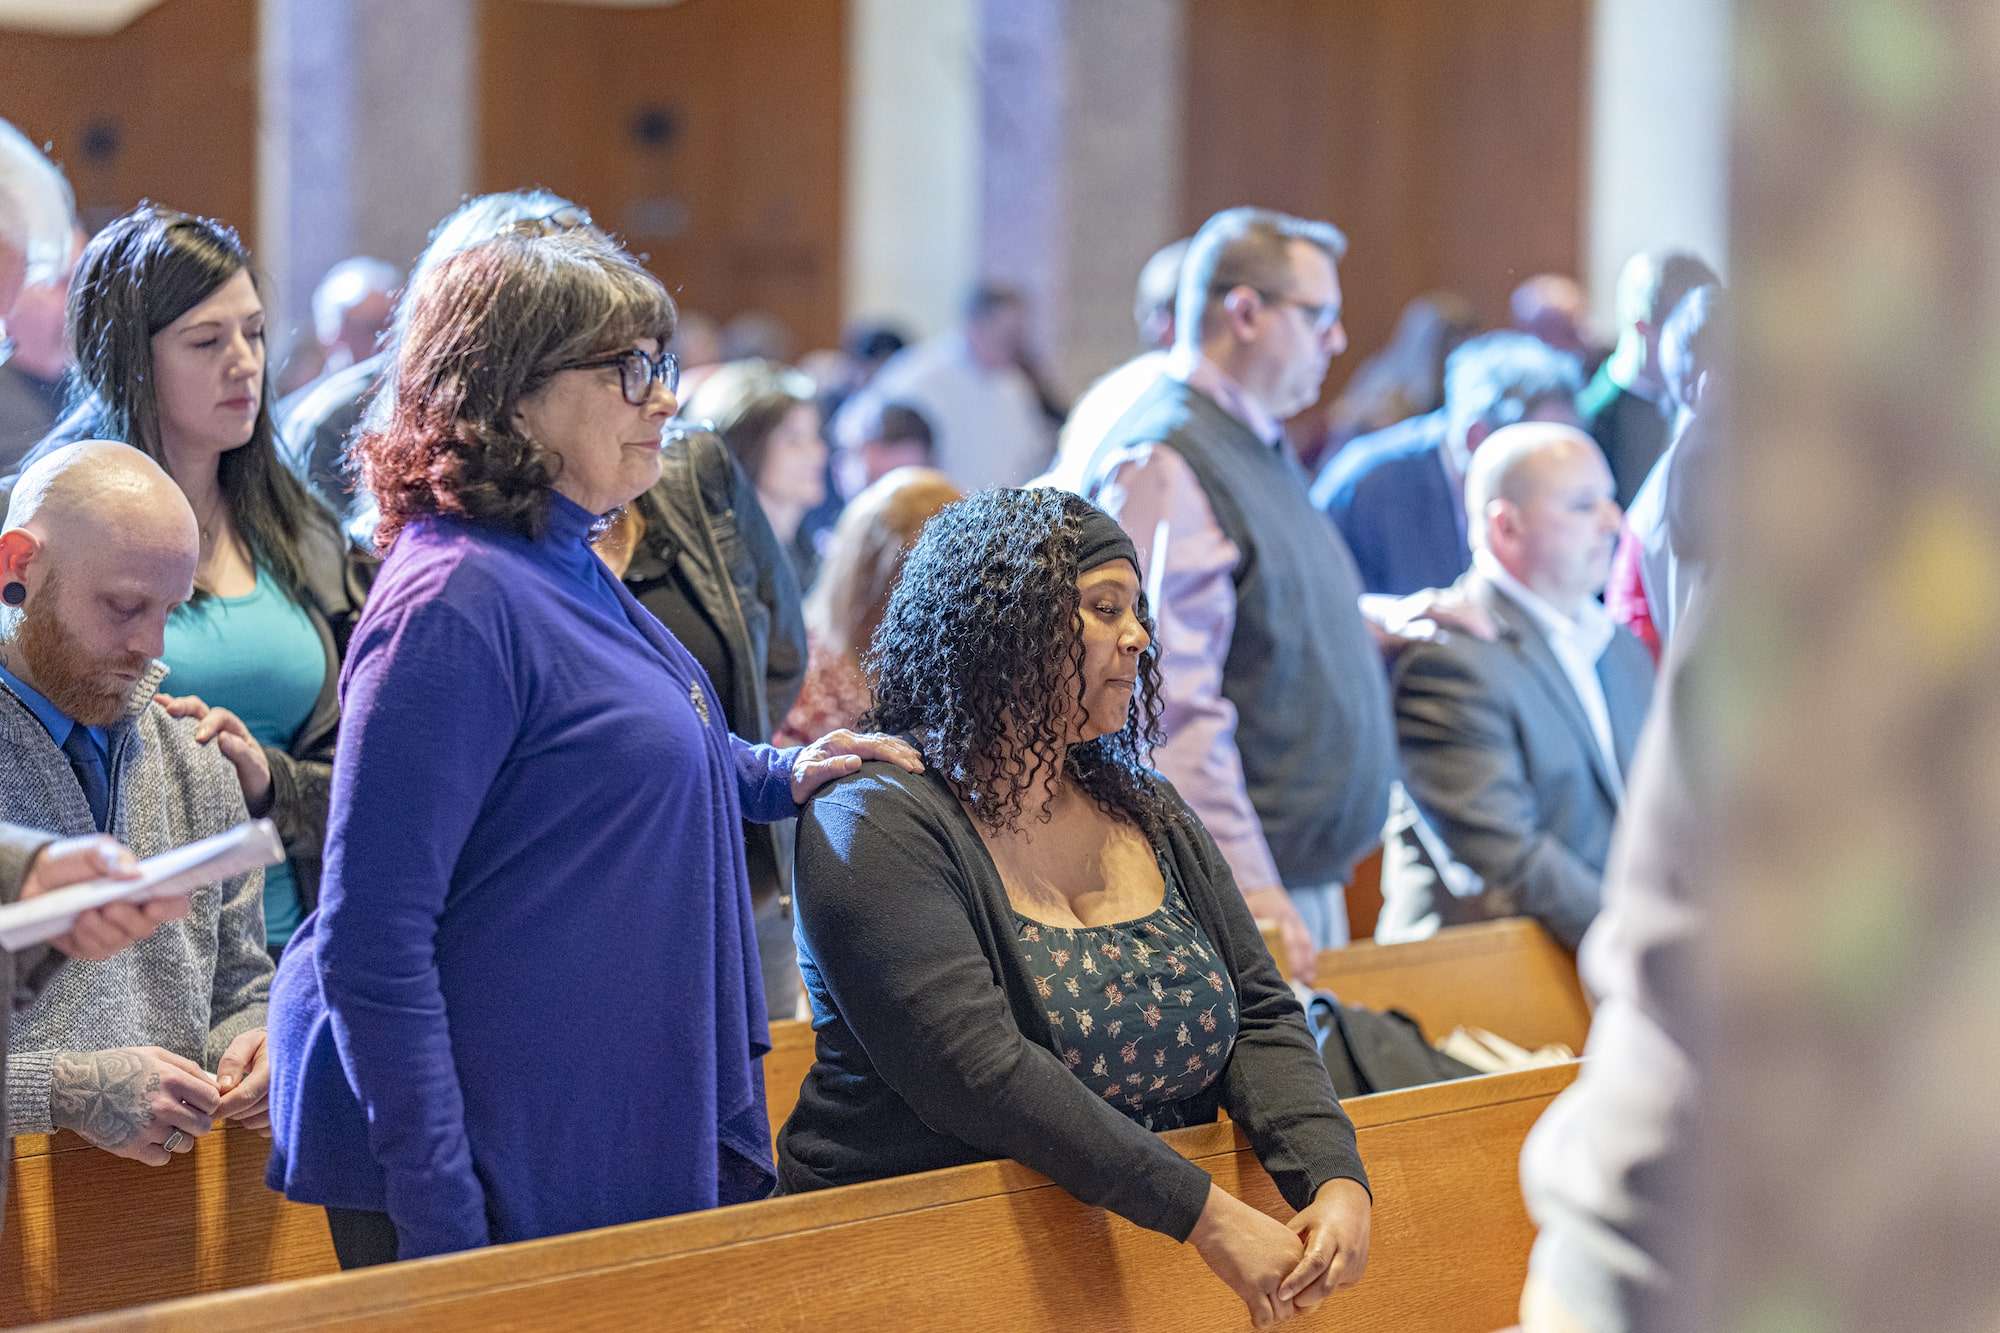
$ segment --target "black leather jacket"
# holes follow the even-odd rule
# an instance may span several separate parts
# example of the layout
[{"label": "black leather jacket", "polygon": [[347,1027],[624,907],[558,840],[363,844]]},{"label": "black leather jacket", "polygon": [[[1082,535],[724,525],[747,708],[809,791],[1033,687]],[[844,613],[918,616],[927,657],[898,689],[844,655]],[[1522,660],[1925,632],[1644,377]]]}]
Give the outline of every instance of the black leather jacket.
[{"label": "black leather jacket", "polygon": [[318,636],[327,662],[321,692],[309,717],[286,747],[263,746],[273,784],[269,816],[277,827],[291,864],[303,914],[317,907],[334,756],[340,720],[339,679],[347,645],[379,562],[353,545],[327,515],[323,519],[297,534],[306,579],[302,607]]},{"label": "black leather jacket", "polygon": [[[662,604],[693,596],[702,614],[716,629],[728,659],[728,684],[718,681],[730,730],[747,741],[767,741],[796,698],[804,678],[807,654],[800,588],[789,561],[758,502],[752,483],[716,435],[704,429],[671,428],[662,452],[662,479],[634,503],[645,525],[623,580],[637,599],[665,623],[674,623]],[[748,869],[754,904],[761,908],[774,896],[789,893],[794,820],[768,825],[746,824]]]}]

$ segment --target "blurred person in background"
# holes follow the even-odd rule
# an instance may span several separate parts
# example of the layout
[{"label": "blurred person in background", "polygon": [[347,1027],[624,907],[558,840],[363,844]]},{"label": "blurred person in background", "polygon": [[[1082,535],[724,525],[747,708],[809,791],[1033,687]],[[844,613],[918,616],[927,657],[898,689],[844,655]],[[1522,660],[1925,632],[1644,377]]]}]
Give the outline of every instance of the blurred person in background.
[{"label": "blurred person in background", "polygon": [[[410,303],[407,286],[396,304],[378,348],[357,353],[355,362],[329,373],[278,406],[280,447],[288,467],[328,509],[344,522],[357,519],[359,528],[368,529],[367,502],[355,500],[353,475],[345,468],[347,444],[363,416],[369,396],[393,365],[392,345],[407,320]],[[541,189],[470,197],[439,222],[410,269],[409,287],[449,255],[490,238],[507,226],[525,219],[544,218],[563,225],[588,225],[590,215],[570,201]]]},{"label": "blurred person in background", "polygon": [[804,515],[825,499],[827,452],[821,437],[821,421],[813,382],[799,371],[769,360],[725,362],[692,391],[681,412],[685,421],[707,424],[719,434],[754,486],[762,510],[778,540],[792,560],[800,586],[810,586],[817,557],[810,543],[799,541]]},{"label": "blurred person in background", "polygon": [[917,409],[900,403],[886,403],[859,427],[857,443],[834,450],[830,468],[838,498],[849,504],[864,490],[898,468],[931,466],[934,456],[934,436],[928,423]]},{"label": "blurred person in background", "polygon": [[699,370],[719,364],[726,359],[721,327],[714,318],[698,310],[684,310],[674,333],[673,342],[676,355],[680,358],[684,377],[690,370]]},{"label": "blurred person in background", "polygon": [[194,598],[168,618],[161,660],[170,668],[172,689],[158,697],[171,714],[197,720],[196,739],[216,746],[235,767],[249,812],[276,822],[288,856],[264,875],[265,940],[275,955],[316,901],[339,716],[336,684],[345,647],[364,597],[370,561],[348,544],[334,520],[284,465],[275,445],[264,334],[267,315],[242,241],[224,224],[148,204],[109,223],[85,248],[72,283],[68,324],[77,353],[78,404],[30,458],[77,439],[123,440],[158,462],[189,499],[202,529]]},{"label": "blurred person in background", "polygon": [[1586,375],[1594,374],[1606,351],[1592,334],[1588,305],[1583,289],[1572,277],[1545,272],[1522,281],[1510,295],[1509,308],[1513,328],[1539,339],[1554,349],[1577,357]]},{"label": "blurred person in background", "polygon": [[1113,425],[1166,371],[1168,353],[1175,341],[1175,306],[1181,270],[1191,238],[1182,238],[1157,250],[1142,268],[1136,286],[1133,314],[1141,352],[1092,383],[1074,405],[1059,434],[1055,459],[1050,469],[1033,483],[1077,492],[1093,454]]},{"label": "blurred person in background", "polygon": [[320,377],[372,357],[393,313],[395,296],[404,276],[394,265],[371,257],[350,257],[330,267],[312,294],[313,342],[295,350],[278,376],[276,392],[285,399]]},{"label": "blurred person in background", "polygon": [[1662,368],[1675,408],[1674,440],[1655,465],[1630,507],[1606,594],[1606,609],[1660,659],[1678,621],[1685,615],[1707,570],[1716,522],[1709,509],[1721,498],[1711,493],[1713,455],[1724,434],[1717,423],[1721,406],[1727,338],[1727,298],[1722,288],[1711,285],[1691,290],[1668,318],[1661,339]]},{"label": "blurred person in background", "polygon": [[773,741],[780,745],[801,744],[837,728],[855,728],[873,702],[862,665],[909,551],[927,520],[964,494],[945,474],[926,467],[901,467],[872,482],[849,502],[826,547],[820,575],[805,605],[809,658],[805,682]]},{"label": "blurred person in background", "polygon": [[1577,425],[1573,401],[1583,382],[1574,358],[1522,333],[1501,331],[1479,335],[1459,345],[1446,360],[1444,406],[1352,441],[1328,462],[1313,485],[1313,502],[1341,531],[1369,593],[1400,596],[1452,584],[1471,564],[1463,484],[1473,454],[1491,432],[1525,420]]},{"label": "blurred person in background", "polygon": [[722,361],[759,360],[782,364],[790,362],[794,352],[795,340],[789,327],[775,315],[763,310],[750,310],[735,316],[723,326],[720,336]]},{"label": "blurred person in background", "polygon": [[1694,254],[1678,250],[1656,250],[1634,254],[1621,271],[1616,294],[1618,342],[1578,399],[1578,415],[1603,450],[1614,475],[1618,504],[1627,508],[1669,441],[1669,425],[1674,406],[1660,363],[1660,340],[1666,320],[1685,295],[1694,288],[1720,282],[1712,268]]},{"label": "blurred person in background", "polygon": [[[69,279],[75,263],[69,262],[54,281],[25,287],[5,321],[5,335],[12,340],[12,355],[0,364],[0,477],[16,472],[23,457],[54,425],[60,416],[66,377],[74,361],[65,326]],[[79,228],[73,235],[78,253],[87,238]]]},{"label": "blurred person in background", "polygon": [[1437,409],[1444,403],[1446,363],[1452,351],[1478,331],[1479,324],[1468,302],[1454,293],[1441,291],[1417,297],[1404,308],[1387,345],[1360,364],[1328,411],[1326,432],[1319,448],[1301,450],[1303,464],[1312,472],[1352,440]]},{"label": "blurred person in background", "polygon": [[853,438],[873,403],[906,402],[922,413],[935,433],[936,465],[969,491],[997,485],[1017,485],[1039,471],[1049,459],[1055,440],[1036,381],[1023,367],[1027,359],[1027,306],[1020,291],[995,283],[982,283],[971,293],[960,328],[906,348],[885,364],[873,382],[846,402],[832,428],[843,441]]}]

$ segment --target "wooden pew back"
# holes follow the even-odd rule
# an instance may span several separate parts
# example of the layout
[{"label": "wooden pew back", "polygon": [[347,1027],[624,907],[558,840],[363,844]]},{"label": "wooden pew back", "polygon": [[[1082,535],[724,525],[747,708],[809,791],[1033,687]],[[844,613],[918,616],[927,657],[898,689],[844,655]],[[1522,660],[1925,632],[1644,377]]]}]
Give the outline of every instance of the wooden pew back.
[{"label": "wooden pew back", "polygon": [[[212,1296],[90,1320],[84,1329],[209,1333],[218,1328],[404,1329],[625,1328],[666,1322],[685,1330],[767,1329],[819,1333],[830,1327],[891,1327],[905,1330],[1127,1328],[1242,1329],[1248,1318],[1234,1295],[1208,1272],[1195,1251],[1084,1205],[1017,1163],[987,1164],[357,1273]],[[1529,1126],[1576,1072],[1570,1064],[1357,1099],[1350,1106],[1375,1186],[1372,1257],[1365,1281],[1292,1326],[1354,1332],[1491,1329],[1512,1321],[1533,1235],[1517,1186],[1516,1161]],[[1234,1126],[1218,1125],[1177,1132],[1168,1139],[1236,1195],[1281,1218],[1289,1213]]]},{"label": "wooden pew back", "polygon": [[[16,1324],[335,1271],[321,1210],[289,1203],[262,1186],[268,1141],[229,1127],[204,1138],[193,1153],[157,1170],[111,1157],[66,1134],[17,1139],[15,1179],[0,1240],[0,1324]],[[1462,1023],[1481,1026],[1528,1046],[1560,1041],[1580,1051],[1590,1016],[1569,955],[1531,922],[1517,919],[1452,928],[1429,940],[1388,946],[1364,944],[1320,955],[1316,982],[1352,1003],[1411,1011],[1433,1038]],[[788,1116],[814,1054],[811,1027],[802,1021],[772,1024],[773,1045],[765,1070],[773,1130]]]},{"label": "wooden pew back", "polygon": [[[1362,943],[1320,954],[1314,983],[1351,1003],[1379,1009],[1400,1008],[1412,1014],[1434,1041],[1460,1025],[1479,1026],[1530,1048],[1558,1042],[1580,1053],[1589,1024],[1589,1007],[1578,980],[1572,956],[1531,919],[1520,918],[1446,928],[1428,940],[1388,945]],[[794,1021],[771,1024],[772,1050],[764,1062],[768,1108],[774,1136],[792,1110],[815,1055],[810,1024]]]},{"label": "wooden pew back", "polygon": [[1581,1053],[1590,1022],[1590,1009],[1577,975],[1573,956],[1529,918],[1515,918],[1446,928],[1430,939],[1389,945],[1362,943],[1319,955],[1314,984],[1350,1003],[1380,1009],[1399,1008],[1418,1020],[1427,1036],[1436,1041],[1458,1025],[1481,1027],[1529,1048],[1560,1042]]},{"label": "wooden pew back", "polygon": [[337,1271],[322,1209],[292,1204],[263,1184],[270,1141],[242,1128],[225,1126],[200,1139],[192,1151],[157,1169],[102,1152],[71,1133],[17,1138],[0,1246],[0,1324],[12,1325]]}]

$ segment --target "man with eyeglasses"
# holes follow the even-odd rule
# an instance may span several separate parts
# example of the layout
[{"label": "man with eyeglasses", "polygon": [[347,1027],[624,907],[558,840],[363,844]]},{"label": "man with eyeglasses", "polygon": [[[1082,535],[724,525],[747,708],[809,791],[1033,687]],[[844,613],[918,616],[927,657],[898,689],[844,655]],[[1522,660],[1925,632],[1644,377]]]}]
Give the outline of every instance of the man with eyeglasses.
[{"label": "man with eyeglasses", "polygon": [[1167,737],[1155,760],[1202,818],[1257,916],[1280,923],[1293,974],[1310,977],[1315,952],[1347,942],[1344,883],[1380,836],[1396,761],[1392,718],[1378,643],[1385,637],[1364,618],[1356,564],[1337,533],[1310,503],[1305,476],[1279,424],[1316,401],[1331,358],[1346,348],[1337,269],[1347,242],[1333,225],[1255,208],[1234,208],[1209,218],[1188,248],[1178,293],[1175,343],[1166,375],[1113,427],[1084,469],[1083,492],[1118,518],[1139,549],[1162,652],[1162,721]]}]

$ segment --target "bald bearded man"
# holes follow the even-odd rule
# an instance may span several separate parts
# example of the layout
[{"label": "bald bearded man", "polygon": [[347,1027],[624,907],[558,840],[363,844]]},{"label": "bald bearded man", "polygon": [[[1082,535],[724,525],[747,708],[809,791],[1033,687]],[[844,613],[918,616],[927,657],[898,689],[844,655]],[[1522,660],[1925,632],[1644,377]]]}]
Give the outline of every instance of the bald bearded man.
[{"label": "bald bearded man", "polygon": [[[194,741],[195,723],[171,718],[150,702],[164,670],[156,663],[169,613],[192,595],[199,542],[197,523],[177,485],[148,457],[120,443],[82,442],[53,452],[22,474],[0,533],[0,819],[75,836],[114,834],[143,857],[231,828],[246,817],[240,786],[227,759]],[[64,966],[14,1022],[5,1073],[8,1135],[70,1128],[106,1151],[158,1166],[190,1148],[218,1116],[267,1129],[263,1023],[272,968],[264,947],[260,870],[195,893],[188,914],[122,955]]]},{"label": "bald bearded man", "polygon": [[1592,437],[1572,427],[1531,422],[1491,433],[1472,458],[1464,487],[1474,566],[1457,585],[1468,599],[1487,609],[1501,632],[1492,642],[1454,635],[1408,648],[1398,662],[1392,687],[1405,790],[1393,804],[1386,845],[1377,940],[1419,939],[1445,925],[1508,915],[1533,915],[1572,950],[1599,909],[1602,873],[1634,746],[1650,702],[1653,674],[1649,653],[1598,605],[1620,522],[1611,473]]}]

